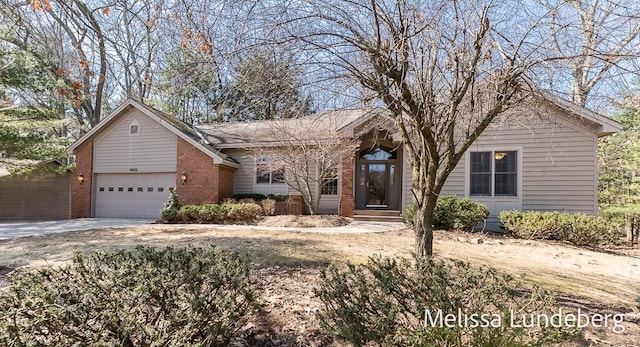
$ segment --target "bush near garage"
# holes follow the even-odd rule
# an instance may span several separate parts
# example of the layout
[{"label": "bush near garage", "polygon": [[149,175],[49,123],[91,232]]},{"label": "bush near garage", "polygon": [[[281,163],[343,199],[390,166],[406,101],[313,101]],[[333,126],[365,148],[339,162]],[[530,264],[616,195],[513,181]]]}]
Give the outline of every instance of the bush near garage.
[{"label": "bush near garage", "polygon": [[223,251],[217,248],[157,249],[146,247],[139,247],[134,250],[111,252],[98,252],[86,257],[80,254],[74,256],[72,264],[58,269],[48,268],[14,274],[9,290],[0,291],[0,345],[9,346],[228,346],[236,337],[250,315],[256,308],[253,285],[250,281],[250,263],[246,257]]},{"label": "bush near garage", "polygon": [[[354,346],[537,346],[557,343],[569,339],[573,333],[566,330],[543,326],[538,329],[524,329],[510,325],[511,312],[518,312],[513,321],[518,323],[523,314],[552,314],[557,312],[556,303],[551,293],[534,288],[530,291],[522,290],[511,276],[487,267],[475,268],[468,263],[460,262],[450,263],[429,258],[413,261],[402,259],[375,257],[363,265],[330,266],[321,273],[321,284],[316,293],[324,306],[318,314],[322,329],[333,336]],[[442,310],[442,317],[448,314],[459,316],[459,311],[470,316],[475,314],[478,322],[481,314],[498,315],[500,324],[490,325],[456,322],[454,327],[438,323],[438,310]],[[487,320],[494,320],[493,315]]]},{"label": "bush near garage", "polygon": [[[487,207],[483,204],[479,203],[467,198],[461,198],[451,195],[443,195],[438,198],[434,212],[434,222],[433,227],[440,230],[450,230],[471,229],[487,218],[489,214]],[[409,205],[405,212],[405,222],[413,226],[414,213],[414,209],[413,205]]]},{"label": "bush near garage", "polygon": [[499,216],[500,221],[506,234],[521,238],[566,241],[578,246],[597,246],[604,243],[614,242],[618,237],[615,232],[612,232],[609,223],[603,219],[597,218],[581,213],[571,213],[555,211],[551,212],[525,211],[527,212],[513,211],[502,211]]}]

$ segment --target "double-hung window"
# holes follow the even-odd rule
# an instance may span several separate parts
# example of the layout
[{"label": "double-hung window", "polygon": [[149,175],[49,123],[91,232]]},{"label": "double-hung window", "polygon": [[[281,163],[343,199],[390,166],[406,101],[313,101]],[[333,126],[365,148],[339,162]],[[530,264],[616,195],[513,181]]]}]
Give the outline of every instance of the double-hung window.
[{"label": "double-hung window", "polygon": [[517,151],[485,151],[481,152],[470,152],[470,175],[469,180],[470,184],[470,188],[469,192],[471,196],[518,196],[517,186],[518,176],[518,164]]},{"label": "double-hung window", "polygon": [[321,194],[324,195],[338,195],[338,172],[337,168],[332,168],[326,177],[324,177],[324,181],[322,185]]}]

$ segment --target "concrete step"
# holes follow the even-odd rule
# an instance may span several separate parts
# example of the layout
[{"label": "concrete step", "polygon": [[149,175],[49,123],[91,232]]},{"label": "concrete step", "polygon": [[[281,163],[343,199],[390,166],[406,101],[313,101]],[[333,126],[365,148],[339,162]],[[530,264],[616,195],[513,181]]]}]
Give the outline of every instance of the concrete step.
[{"label": "concrete step", "polygon": [[358,214],[354,215],[354,221],[366,221],[387,222],[403,222],[403,217],[399,216],[377,215],[369,215]]},{"label": "concrete step", "polygon": [[354,211],[354,215],[379,216],[400,216],[400,211],[398,210],[377,210],[371,209],[369,210],[356,210]]}]

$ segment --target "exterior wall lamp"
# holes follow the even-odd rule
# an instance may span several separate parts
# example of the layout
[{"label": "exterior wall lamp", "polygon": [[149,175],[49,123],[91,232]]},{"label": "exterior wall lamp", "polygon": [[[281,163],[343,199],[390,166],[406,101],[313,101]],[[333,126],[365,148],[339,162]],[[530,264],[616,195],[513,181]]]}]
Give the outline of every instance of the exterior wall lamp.
[{"label": "exterior wall lamp", "polygon": [[82,173],[80,173],[77,177],[77,179],[80,185],[82,185],[84,183],[85,179]]},{"label": "exterior wall lamp", "polygon": [[188,177],[185,171],[183,171],[181,175],[181,180],[183,185],[187,183]]}]

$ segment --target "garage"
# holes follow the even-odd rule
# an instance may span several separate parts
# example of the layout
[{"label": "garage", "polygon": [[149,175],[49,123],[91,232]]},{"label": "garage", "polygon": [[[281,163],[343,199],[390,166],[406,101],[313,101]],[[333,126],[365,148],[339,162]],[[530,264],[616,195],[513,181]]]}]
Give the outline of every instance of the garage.
[{"label": "garage", "polygon": [[169,188],[175,186],[176,178],[176,172],[169,173],[156,173],[118,174],[106,173],[96,174],[95,196],[95,217],[125,217],[158,219],[163,205],[169,195]]}]

